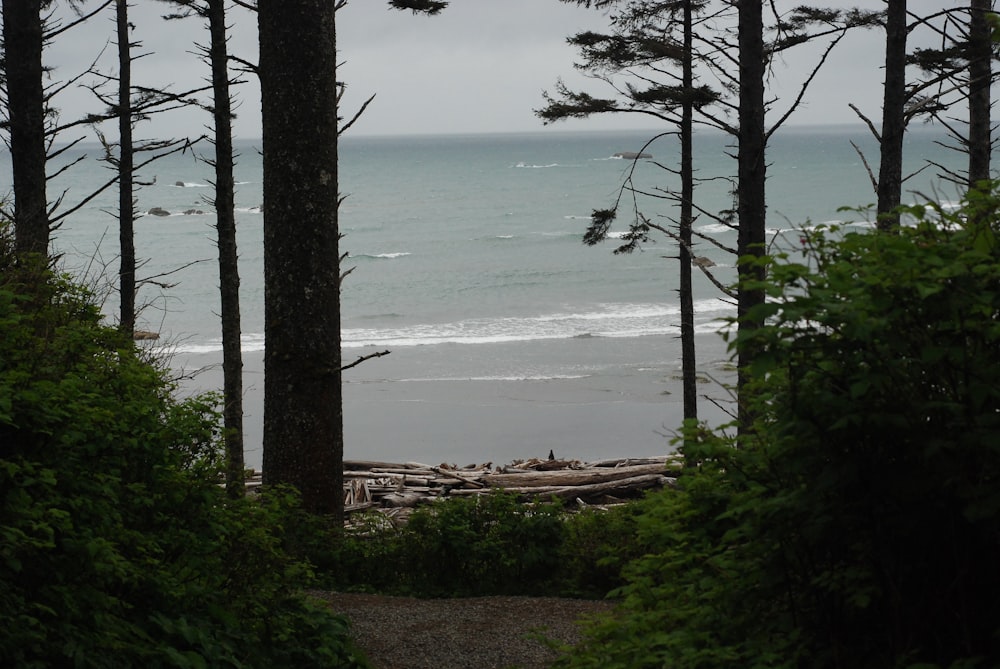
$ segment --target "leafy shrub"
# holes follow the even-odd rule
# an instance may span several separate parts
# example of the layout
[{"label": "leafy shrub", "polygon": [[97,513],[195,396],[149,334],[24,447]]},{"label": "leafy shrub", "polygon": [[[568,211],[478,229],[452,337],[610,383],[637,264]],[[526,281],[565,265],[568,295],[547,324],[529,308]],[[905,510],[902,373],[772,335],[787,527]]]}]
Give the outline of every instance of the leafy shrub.
[{"label": "leafy shrub", "polygon": [[365,666],[348,642],[344,620],[308,604],[298,595],[310,571],[283,551],[282,521],[295,509],[295,497],[276,491],[260,500],[228,500],[218,484],[218,420],[211,397],[176,401],[162,371],[140,359],[133,343],[118,331],[101,325],[99,313],[82,289],[27,263],[15,264],[6,248],[0,250],[0,485],[0,666],[153,667],[282,667]]},{"label": "leafy shrub", "polygon": [[959,667],[1000,665],[1000,572],[1000,338],[1000,199],[995,192],[972,192],[958,212],[910,210],[919,223],[896,234],[807,232],[805,261],[773,258],[766,288],[771,299],[754,313],[767,323],[735,343],[754,352],[753,384],[743,396],[756,420],[740,442],[690,426],[682,449],[689,464],[678,491],[655,495],[637,520],[640,539],[653,550],[627,566],[623,614],[593,626],[584,645],[562,659],[561,667]]},{"label": "leafy shrub", "polygon": [[523,503],[513,495],[500,492],[486,496],[449,498],[417,510],[406,524],[397,528],[376,512],[351,530],[338,534],[316,522],[298,524],[296,548],[316,568],[321,584],[332,589],[424,596],[523,595],[551,595],[600,598],[622,583],[619,571],[629,558],[643,552],[634,538],[635,528],[630,504],[610,511],[568,512],[555,502]]},{"label": "leafy shrub", "polygon": [[642,517],[646,501],[636,501],[602,510],[586,509],[569,515],[565,518],[563,540],[559,551],[560,573],[559,595],[589,598],[603,598],[610,592],[624,584],[621,572],[624,566],[647,551],[647,547],[637,533],[637,519]]}]

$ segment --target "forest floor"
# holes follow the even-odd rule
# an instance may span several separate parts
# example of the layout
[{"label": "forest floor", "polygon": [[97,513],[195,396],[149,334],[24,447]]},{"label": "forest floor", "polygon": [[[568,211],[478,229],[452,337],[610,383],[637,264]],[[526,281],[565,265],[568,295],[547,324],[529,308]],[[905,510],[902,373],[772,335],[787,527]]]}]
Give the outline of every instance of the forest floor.
[{"label": "forest floor", "polygon": [[542,639],[571,644],[581,639],[580,619],[613,609],[613,602],[546,597],[493,596],[469,598],[429,599],[363,594],[313,591],[309,593],[327,602],[334,611],[350,618],[352,635],[376,669],[437,669],[441,667],[461,667],[473,669],[544,669],[558,656],[546,643]]}]

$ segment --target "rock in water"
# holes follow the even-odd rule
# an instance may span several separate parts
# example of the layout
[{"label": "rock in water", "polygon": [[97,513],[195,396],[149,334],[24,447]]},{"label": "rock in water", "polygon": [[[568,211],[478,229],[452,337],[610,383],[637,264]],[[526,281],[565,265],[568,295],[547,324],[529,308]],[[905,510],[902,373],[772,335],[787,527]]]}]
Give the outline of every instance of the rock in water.
[{"label": "rock in water", "polygon": [[642,153],[636,152],[619,152],[612,155],[617,158],[634,160],[637,159],[650,159],[654,156],[651,154],[643,152]]}]

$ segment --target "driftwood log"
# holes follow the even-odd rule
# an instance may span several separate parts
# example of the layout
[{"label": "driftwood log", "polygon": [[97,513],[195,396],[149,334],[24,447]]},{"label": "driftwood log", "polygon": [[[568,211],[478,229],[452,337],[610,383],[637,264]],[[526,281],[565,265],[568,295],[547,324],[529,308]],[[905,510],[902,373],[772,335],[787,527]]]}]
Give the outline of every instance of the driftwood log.
[{"label": "driftwood log", "polygon": [[[524,501],[555,498],[576,503],[581,506],[615,504],[635,497],[645,490],[674,486],[681,461],[676,455],[634,459],[610,459],[587,463],[574,460],[536,459],[515,461],[508,465],[494,467],[492,463],[461,467],[445,464],[435,466],[415,462],[393,463],[374,461],[344,461],[345,512],[375,508],[395,512],[449,497],[466,497],[502,491],[516,495]],[[246,485],[251,489],[260,485],[261,473],[255,472]]]}]

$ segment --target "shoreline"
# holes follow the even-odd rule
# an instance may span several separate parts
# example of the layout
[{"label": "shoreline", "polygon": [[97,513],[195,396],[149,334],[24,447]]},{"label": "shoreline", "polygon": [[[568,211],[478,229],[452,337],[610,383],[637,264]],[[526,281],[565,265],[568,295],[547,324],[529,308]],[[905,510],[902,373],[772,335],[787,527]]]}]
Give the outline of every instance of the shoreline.
[{"label": "shoreline", "polygon": [[[518,458],[567,457],[588,461],[619,457],[649,457],[673,452],[670,440],[682,421],[683,413],[679,365],[669,349],[678,348],[676,339],[667,340],[673,345],[657,351],[649,337],[578,341],[464,346],[408,347],[345,372],[343,390],[345,459],[394,462],[416,461],[457,465],[508,462]],[[244,426],[246,467],[260,469],[262,461],[263,406],[263,351],[244,353]],[[722,341],[713,335],[718,344],[710,347],[707,337],[698,337],[703,363],[698,367],[706,379],[699,387],[699,396],[728,399],[724,385],[734,381]],[[170,364],[175,371],[208,368],[179,385],[182,396],[221,389],[221,354],[177,354]],[[704,398],[699,405],[699,418],[716,426],[730,418],[713,403]],[[561,358],[570,361],[576,354],[581,362],[564,374],[551,373]],[[502,375],[484,366],[499,359],[507,367]],[[541,364],[532,361],[557,361],[542,374],[530,373]],[[484,370],[484,375],[462,376],[471,369]],[[600,364],[585,365],[586,360],[602,359]]]}]

